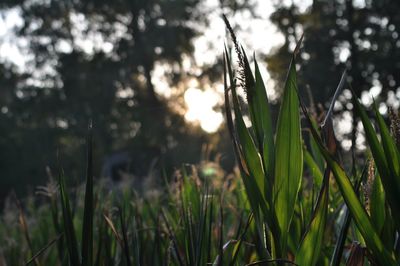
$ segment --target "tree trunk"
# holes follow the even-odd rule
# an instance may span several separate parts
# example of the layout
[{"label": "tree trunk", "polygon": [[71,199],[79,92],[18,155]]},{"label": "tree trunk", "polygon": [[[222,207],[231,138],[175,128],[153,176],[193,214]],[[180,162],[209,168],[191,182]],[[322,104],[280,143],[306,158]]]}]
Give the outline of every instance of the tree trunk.
[{"label": "tree trunk", "polygon": [[132,0],[130,7],[132,16],[131,27],[131,32],[135,42],[135,52],[136,50],[140,61],[140,65],[144,68],[144,74],[146,82],[146,89],[145,96],[146,100],[150,103],[152,107],[159,107],[161,104],[161,102],[156,94],[154,85],[151,80],[151,72],[154,66],[154,52],[146,48],[146,44],[143,40],[143,34],[139,28],[138,21],[139,11],[140,9],[137,4],[137,0]]}]

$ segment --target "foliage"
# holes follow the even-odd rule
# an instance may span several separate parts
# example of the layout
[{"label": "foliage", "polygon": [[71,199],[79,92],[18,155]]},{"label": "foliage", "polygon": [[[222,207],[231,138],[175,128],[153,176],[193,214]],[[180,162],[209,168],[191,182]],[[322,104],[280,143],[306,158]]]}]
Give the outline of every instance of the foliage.
[{"label": "foliage", "polygon": [[[119,187],[109,185],[109,181],[97,180],[95,185],[91,186],[90,174],[85,187],[78,187],[74,192],[65,187],[64,176],[60,176],[60,189],[54,188],[50,184],[40,190],[40,195],[25,202],[25,208],[18,211],[14,208],[15,201],[11,198],[9,207],[4,210],[0,231],[0,237],[3,242],[0,251],[0,261],[5,265],[23,265],[28,262],[38,265],[201,265],[213,262],[217,265],[227,265],[234,259],[242,264],[249,260],[254,248],[251,224],[246,225],[250,213],[248,209],[240,180],[233,175],[225,175],[222,169],[216,164],[210,162],[197,167],[185,166],[177,173],[173,182],[162,188],[149,187],[141,194],[127,182]],[[26,235],[20,233],[24,226],[21,222],[21,217],[26,217]],[[240,249],[234,248],[238,246],[238,239],[242,243]],[[93,195],[88,189],[93,188]],[[92,216],[93,222],[88,219]],[[34,202],[39,199],[40,203]]]},{"label": "foliage", "polygon": [[[262,81],[255,81],[245,53],[238,42],[226,19],[227,27],[231,34],[238,60],[239,69],[236,76],[232,69],[228,51],[225,52],[225,101],[228,124],[235,152],[248,198],[255,217],[263,248],[258,255],[261,259],[272,260],[290,259],[301,265],[322,265],[324,255],[320,252],[325,248],[334,247],[331,262],[339,263],[337,257],[338,249],[343,249],[343,241],[338,241],[333,245],[325,238],[329,234],[327,221],[336,219],[332,213],[328,213],[328,209],[339,207],[328,196],[332,192],[337,196],[341,195],[350,215],[356,226],[362,242],[365,243],[367,256],[371,263],[379,262],[385,265],[396,265],[399,261],[397,246],[393,241],[399,231],[398,223],[399,181],[398,167],[399,149],[375,104],[374,111],[381,134],[382,143],[380,143],[365,110],[358,101],[357,95],[353,92],[353,103],[355,107],[355,114],[361,118],[366,132],[367,141],[370,146],[373,160],[378,170],[377,174],[372,170],[369,174],[369,180],[375,188],[375,195],[368,194],[366,201],[373,206],[374,212],[365,207],[351,180],[359,180],[357,171],[353,171],[353,177],[349,178],[338,158],[337,147],[333,127],[332,117],[333,105],[345,85],[346,71],[342,77],[320,131],[316,127],[315,119],[308,113],[297,88],[295,61],[302,38],[296,45],[289,68],[284,88],[281,106],[276,128],[276,134],[272,136],[270,111],[266,106],[269,102]],[[300,120],[300,104],[311,134],[310,146],[315,145],[314,156],[324,158],[326,163],[319,171],[312,171],[316,180],[321,179],[321,172],[324,171],[323,180],[317,182],[318,197],[309,197],[308,188],[301,185],[302,179],[303,153]],[[247,127],[244,122],[245,113],[241,107],[236,90],[239,86],[246,92],[251,127]],[[392,226],[388,235],[382,235],[382,219],[386,219]],[[307,159],[303,161],[311,168],[319,166],[307,151]],[[255,59],[255,80],[262,78]],[[344,236],[348,230],[346,222],[343,222]],[[386,218],[382,217],[378,209],[385,210]],[[234,122],[231,113],[231,100],[233,102]],[[335,183],[329,181],[333,175]],[[353,170],[359,167],[353,164]],[[377,231],[376,224],[380,225]]]},{"label": "foliage", "polygon": [[[110,184],[93,181],[93,150],[91,132],[89,127],[86,186],[70,192],[65,184],[65,175],[61,172],[57,184],[52,183],[39,191],[49,199],[38,205],[27,201],[24,208],[16,199],[14,203],[19,208],[9,208],[4,211],[0,228],[0,237],[4,240],[0,252],[0,263],[17,265],[25,263],[63,265],[283,265],[342,265],[398,265],[400,261],[398,237],[400,231],[399,206],[400,185],[399,116],[392,111],[390,130],[374,103],[373,110],[377,131],[354,93],[353,100],[355,114],[360,117],[364,127],[371,154],[359,165],[354,164],[351,172],[342,167],[332,121],[334,103],[346,84],[346,71],[342,76],[330,106],[320,127],[307,109],[298,93],[296,63],[301,43],[297,44],[288,69],[277,125],[273,125],[266,92],[256,60],[254,60],[254,75],[244,50],[239,44],[225,17],[233,41],[238,61],[238,71],[226,48],[224,55],[225,104],[228,127],[239,168],[235,175],[224,175],[217,166],[184,167],[177,173],[175,181],[155,190],[156,194],[139,196],[129,185],[123,185],[121,190],[110,189]],[[246,106],[240,99],[238,89],[245,90]],[[304,116],[304,124],[307,130],[302,133],[300,108]],[[307,143],[303,140],[306,133],[310,139]],[[252,125],[245,125],[246,116]],[[142,192],[153,192],[150,187]]]},{"label": "foliage", "polygon": [[327,103],[334,91],[336,82],[336,77],[340,75],[343,67],[348,68],[354,91],[359,98],[363,92],[368,92],[372,86],[381,87],[380,100],[385,102],[394,96],[400,82],[399,73],[399,64],[393,62],[398,62],[400,58],[398,37],[400,33],[398,25],[400,24],[398,13],[400,9],[399,1],[391,0],[383,2],[378,0],[365,1],[339,0],[332,1],[312,0],[308,6],[301,1],[294,1],[290,4],[275,0],[275,9],[271,16],[271,20],[278,28],[284,38],[284,44],[267,57],[268,69],[273,79],[279,81],[278,90],[283,85],[286,67],[283,63],[288,59],[288,51],[294,46],[303,31],[305,36],[299,57],[302,67],[299,71],[299,87],[308,87],[313,92],[311,96],[304,90],[302,94],[308,102],[309,95],[318,103]]}]

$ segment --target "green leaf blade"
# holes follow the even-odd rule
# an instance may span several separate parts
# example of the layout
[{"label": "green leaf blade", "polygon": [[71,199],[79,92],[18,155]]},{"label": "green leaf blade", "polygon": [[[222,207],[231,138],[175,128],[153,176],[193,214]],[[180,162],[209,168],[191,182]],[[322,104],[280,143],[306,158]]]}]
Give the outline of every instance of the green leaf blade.
[{"label": "green leaf blade", "polygon": [[[377,116],[378,122],[381,128],[382,140],[382,144],[379,142],[376,131],[373,127],[371,122],[366,113],[365,109],[361,105],[353,91],[355,113],[360,117],[363,124],[367,141],[369,145],[385,191],[387,199],[393,215],[397,221],[400,220],[400,198],[400,182],[396,176],[395,172],[391,171],[393,162],[393,160],[396,160],[396,156],[392,157],[390,147],[386,147],[386,153],[384,146],[390,146],[389,142],[391,138],[383,121],[383,119],[375,107],[375,113]],[[397,227],[400,228],[399,222],[397,222]]]},{"label": "green leaf blade", "polygon": [[317,162],[314,159],[310,153],[304,147],[303,151],[304,159],[305,164],[306,164],[310,171],[310,174],[313,178],[314,182],[317,187],[321,187],[322,186],[323,174],[320,169]]},{"label": "green leaf blade", "polygon": [[262,145],[260,148],[266,174],[271,181],[273,175],[274,163],[274,139],[272,123],[271,118],[271,113],[269,105],[268,98],[262,77],[259,68],[257,61],[255,59],[255,97],[253,98],[254,112],[256,119],[261,125],[262,131],[258,133],[260,140],[259,140]]},{"label": "green leaf blade", "polygon": [[[357,226],[363,237],[366,243],[367,247],[378,260],[384,265],[396,265],[393,253],[388,251],[384,246],[379,236],[371,222],[367,213],[358,198],[348,177],[345,172],[333,157],[324,146],[318,134],[312,126],[311,131],[316,142],[329,167],[330,167],[343,197]],[[308,113],[304,106],[302,106],[303,111],[307,119],[311,125],[311,122]]]},{"label": "green leaf blade", "polygon": [[68,195],[65,189],[65,182],[63,174],[60,174],[59,180],[62,211],[64,234],[68,250],[69,258],[71,265],[80,265],[80,262],[78,250],[78,246],[73,223],[73,218],[70,206],[69,199]]},{"label": "green leaf blade", "polygon": [[312,266],[316,264],[319,258],[320,253],[323,241],[323,238],[325,230],[328,210],[329,188],[329,180],[330,170],[326,168],[324,183],[321,188],[320,192],[310,225],[304,237],[296,254],[295,260],[298,265],[308,265]]},{"label": "green leaf blade", "polygon": [[279,115],[276,136],[275,165],[274,196],[274,207],[281,233],[281,248],[283,253],[286,249],[289,228],[299,190],[300,189],[303,164],[303,153],[300,122],[299,103],[297,96],[297,91],[295,63],[293,58],[290,67],[285,86],[284,94]]},{"label": "green leaf blade", "polygon": [[374,109],[377,120],[381,134],[381,140],[384,152],[386,156],[389,168],[391,173],[392,181],[396,187],[397,192],[400,192],[400,153],[398,149],[395,141],[391,135],[389,130],[384,121],[383,117],[379,112],[374,102]]},{"label": "green leaf blade", "polygon": [[264,172],[260,156],[258,152],[255,144],[251,135],[244,122],[242,114],[239,106],[238,97],[236,93],[236,89],[232,86],[232,91],[234,111],[235,115],[236,127],[244,158],[248,169],[247,169],[250,174],[250,178],[253,178],[257,184],[258,189],[264,200],[265,200],[265,194],[266,188]]},{"label": "green leaf blade", "polygon": [[377,232],[381,232],[383,228],[385,220],[386,213],[385,212],[385,192],[379,175],[376,175],[372,185],[371,191],[370,202],[370,212],[371,220],[377,231]]},{"label": "green leaf blade", "polygon": [[83,224],[82,237],[82,266],[89,266],[93,264],[93,216],[94,212],[93,195],[93,157],[92,134],[92,126],[90,121],[89,130],[87,142],[88,147],[87,150],[87,160],[86,183],[85,199],[84,208]]}]

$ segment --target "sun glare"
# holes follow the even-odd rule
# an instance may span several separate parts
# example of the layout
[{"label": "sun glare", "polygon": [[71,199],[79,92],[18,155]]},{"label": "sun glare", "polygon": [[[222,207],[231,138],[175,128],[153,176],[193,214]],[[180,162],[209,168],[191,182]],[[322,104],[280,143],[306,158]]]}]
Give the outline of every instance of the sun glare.
[{"label": "sun glare", "polygon": [[220,101],[220,97],[217,93],[210,89],[203,91],[199,89],[195,88],[189,88],[184,95],[185,102],[187,106],[187,111],[185,115],[185,119],[190,122],[195,122],[199,123],[202,129],[207,132],[212,133],[216,132],[220,126],[223,121],[223,117],[222,113],[215,111],[214,108]]}]

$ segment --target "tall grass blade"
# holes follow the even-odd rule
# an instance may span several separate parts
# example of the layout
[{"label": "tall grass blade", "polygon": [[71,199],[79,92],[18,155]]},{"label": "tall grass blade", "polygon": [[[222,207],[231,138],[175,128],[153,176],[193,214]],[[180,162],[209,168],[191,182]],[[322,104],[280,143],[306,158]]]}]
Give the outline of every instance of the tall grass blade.
[{"label": "tall grass blade", "polygon": [[[341,226],[339,235],[336,241],[335,247],[334,248],[334,252],[330,261],[330,266],[339,266],[340,264],[344,249],[347,236],[351,221],[352,220],[351,215],[347,207],[346,208],[343,221]],[[360,176],[360,177],[355,185],[355,190],[358,195],[359,191],[359,190],[362,180],[364,180],[368,172],[367,170],[368,168],[368,164],[366,164]]]},{"label": "tall grass blade", "polygon": [[347,207],[346,208],[343,221],[341,225],[339,235],[336,241],[333,254],[329,265],[332,266],[339,266],[341,262],[341,260],[343,253],[347,236],[351,221],[351,215]]},{"label": "tall grass blade", "polygon": [[118,210],[119,215],[122,232],[122,237],[123,249],[124,255],[125,253],[126,262],[128,266],[132,266],[131,260],[130,257],[129,246],[128,241],[128,237],[126,229],[126,225],[124,219],[123,212],[121,208],[119,208],[119,212]]},{"label": "tall grass blade", "polygon": [[332,174],[328,168],[325,173],[323,184],[318,197],[316,206],[308,229],[301,243],[299,248],[296,253],[295,260],[298,265],[316,265],[319,258],[321,249],[323,245],[323,238],[325,231],[327,216],[329,196],[329,176]]},{"label": "tall grass blade", "polygon": [[27,261],[26,265],[28,265],[35,261],[36,260],[47,250],[51,247],[58,241],[62,238],[63,234],[64,233],[62,233],[57,236],[57,237],[52,240],[41,249],[31,258]]},{"label": "tall grass blade", "polygon": [[321,187],[322,185],[323,178],[323,174],[320,169],[317,163],[309,152],[304,148],[303,150],[304,160],[305,163],[308,167],[310,171],[310,174],[313,178],[313,180],[315,184],[317,187]]},{"label": "tall grass blade", "polygon": [[279,112],[276,136],[275,157],[274,203],[273,204],[281,234],[280,236],[281,248],[284,256],[287,246],[287,241],[289,228],[301,183],[302,170],[303,166],[303,153],[300,122],[299,101],[296,94],[297,88],[295,61],[294,55],[289,69],[286,80],[282,104]]},{"label": "tall grass blade", "polygon": [[219,235],[218,240],[218,255],[214,265],[218,266],[222,266],[224,262],[223,257],[223,251],[224,253],[223,246],[223,234],[224,222],[224,218],[222,204],[223,202],[221,197],[219,212],[219,220],[218,231]]},{"label": "tall grass blade", "polygon": [[370,197],[369,201],[370,207],[370,212],[371,220],[377,231],[377,232],[381,232],[383,228],[385,221],[386,217],[385,204],[385,192],[379,174],[375,174],[375,176],[374,180],[372,180]]},{"label": "tall grass blade", "polygon": [[[280,254],[280,247],[279,240],[280,230],[276,220],[276,214],[271,210],[272,204],[272,193],[271,189],[268,185],[272,184],[272,180],[267,178],[263,166],[263,161],[255,143],[249,130],[246,126],[244,122],[237,94],[232,71],[229,62],[229,55],[225,49],[225,55],[228,73],[231,86],[227,89],[227,77],[224,82],[225,86],[225,104],[228,122],[228,127],[230,130],[235,152],[241,172],[242,179],[246,189],[246,193],[252,209],[260,235],[260,239],[263,239],[262,227],[264,222],[267,222],[269,228],[271,233],[269,237],[270,245],[268,248],[273,250],[273,254]],[[228,90],[232,92],[233,109],[235,116],[236,127],[234,127],[231,114]]]},{"label": "tall grass blade", "polygon": [[72,214],[68,195],[65,189],[65,184],[64,175],[62,171],[59,177],[60,189],[62,212],[63,221],[64,233],[68,250],[70,265],[80,265],[80,262],[78,250],[78,245],[75,233],[73,222]]},{"label": "tall grass blade", "polygon": [[232,258],[229,264],[231,266],[235,265],[236,261],[237,260],[241,245],[244,240],[244,236],[245,236],[251,223],[252,222],[254,217],[253,213],[251,213],[248,218],[245,226],[243,231],[234,247]]},{"label": "tall grass blade", "polygon": [[[266,202],[262,193],[265,189],[261,190],[265,181],[263,172],[262,171],[262,164],[254,144],[242,118],[239,107],[232,70],[228,53],[225,48],[224,66],[226,66],[224,71],[225,101],[225,107],[229,132],[233,143],[235,155],[238,163],[242,178],[251,207],[256,216],[256,220],[260,216],[258,215],[260,208],[266,213],[270,212]],[[236,124],[236,128],[234,125],[231,110],[229,95],[229,90],[231,90],[233,100]],[[255,180],[254,175],[251,175],[250,171],[251,165],[248,165],[248,159],[257,168],[252,170],[252,171],[257,173],[259,183]],[[243,145],[247,145],[246,150],[248,153],[247,160],[244,154]],[[246,139],[250,144],[243,143],[242,139]],[[255,157],[256,161],[252,161],[251,157]],[[227,81],[229,78],[230,84],[229,88]],[[239,129],[242,133],[238,133]],[[240,137],[241,134],[242,140]]]},{"label": "tall grass blade", "polygon": [[[316,142],[329,167],[330,167],[344,199],[353,217],[355,222],[367,245],[367,247],[378,260],[385,265],[396,265],[393,253],[388,251],[384,246],[378,234],[372,224],[366,212],[358,198],[356,193],[353,188],[349,179],[345,172],[338,163],[324,146],[318,134],[311,125],[311,131]],[[311,124],[311,120],[306,108],[301,103],[301,106],[308,122]]]},{"label": "tall grass blade", "polygon": [[[381,119],[379,112],[375,111],[381,131],[383,148],[379,141],[375,130],[372,125],[370,120],[367,115],[366,112],[359,102],[354,92],[352,92],[354,100],[353,99],[356,114],[360,117],[363,124],[367,141],[369,145],[376,165],[381,178],[382,183],[385,190],[386,196],[393,215],[396,219],[395,220],[398,229],[400,229],[400,203],[400,181],[398,180],[400,176],[396,176],[396,172],[390,170],[400,166],[393,166],[396,162],[396,154],[395,147],[390,147],[391,138],[388,134],[386,127]],[[386,148],[386,154],[384,153]]]},{"label": "tall grass blade", "polygon": [[266,265],[277,265],[275,264],[282,265],[289,265],[302,266],[300,265],[295,263],[289,260],[285,259],[265,259],[267,260],[262,260],[250,263],[245,265],[246,266]]},{"label": "tall grass blade", "polygon": [[210,201],[209,214],[207,233],[207,240],[205,243],[207,250],[206,262],[209,263],[211,262],[211,256],[213,240],[213,234],[212,236],[213,230],[214,218],[214,205],[213,196]]},{"label": "tall grass blade", "polygon": [[327,122],[332,119],[333,110],[337,99],[341,93],[346,83],[347,73],[347,72],[345,69],[343,72],[340,80],[330,104],[328,111],[326,115],[323,124],[320,126],[324,127]]},{"label": "tall grass blade", "polygon": [[398,191],[400,191],[400,153],[397,147],[396,142],[393,137],[392,137],[388,128],[384,121],[384,120],[377,107],[375,101],[373,106],[381,134],[381,140],[382,144],[388,163],[390,171],[391,171],[393,180],[392,180]]},{"label": "tall grass blade", "polygon": [[257,193],[260,193],[262,198],[265,199],[265,190],[266,192],[265,183],[266,179],[265,178],[262,164],[261,159],[259,155],[254,141],[249,131],[244,122],[242,114],[240,109],[236,88],[233,87],[231,88],[233,100],[233,105],[235,116],[236,128],[246,164],[248,170],[250,175],[250,179],[254,180],[256,185],[254,187]]},{"label": "tall grass blade", "polygon": [[135,215],[133,218],[133,245],[134,253],[135,265],[139,266],[140,265],[140,240],[138,234],[138,227]]},{"label": "tall grass blade", "polygon": [[169,236],[170,240],[172,241],[174,254],[179,266],[183,266],[185,265],[184,260],[180,254],[177,242],[177,238],[172,229],[170,224],[167,219],[163,209],[161,209],[161,216],[163,219],[167,229]]},{"label": "tall grass blade", "polygon": [[[324,236],[328,211],[329,193],[329,183],[331,175],[331,171],[329,167],[326,167],[324,174],[323,183],[318,197],[316,206],[308,229],[296,254],[296,262],[300,265],[316,265],[319,258]],[[332,111],[336,100],[337,95],[331,102],[329,110],[321,127],[323,136],[330,153],[336,155],[337,151],[337,147],[336,140],[334,135],[332,117]],[[338,95],[343,86],[344,75],[343,75],[335,94]]]},{"label": "tall grass blade", "polygon": [[204,244],[207,231],[206,229],[207,221],[207,214],[209,206],[208,197],[208,189],[207,187],[205,194],[206,195],[202,195],[201,206],[200,215],[199,219],[196,223],[196,230],[197,232],[195,246],[196,265],[206,264],[208,262],[203,260],[205,258],[204,254],[208,254],[205,251]]},{"label": "tall grass blade", "polygon": [[[245,159],[246,167],[243,168],[247,172],[246,174],[250,179],[249,183],[252,187],[253,193],[247,193],[251,195],[256,192],[259,199],[261,193],[262,199],[254,200],[252,201],[260,202],[265,201],[265,192],[266,190],[264,173],[260,156],[257,151],[256,144],[252,137],[243,120],[243,119],[238,100],[235,83],[228,52],[225,47],[225,64],[228,68],[228,72],[230,83],[230,89],[232,93],[234,113],[235,113],[236,131],[238,138],[237,144],[240,143],[239,156]],[[238,58],[239,68],[239,76],[237,77],[240,82],[241,87],[244,89],[247,96],[248,102],[251,102],[254,95],[255,85],[255,81],[253,76],[246,56],[242,47],[239,46],[237,39],[227,19],[223,14],[223,19],[233,41]],[[250,114],[254,127],[261,127],[261,124],[255,124],[254,110],[252,110],[253,106],[250,105]],[[255,211],[256,217],[258,212],[258,208]],[[225,90],[227,94],[228,89],[226,86]],[[256,187],[254,184],[254,179],[256,183]]]},{"label": "tall grass blade", "polygon": [[[264,84],[259,68],[257,61],[255,59],[255,96],[249,104],[253,107],[255,120],[256,124],[260,124],[262,131],[258,130],[259,141],[260,145],[259,150],[263,160],[265,174],[267,177],[266,194],[267,198],[271,197],[274,166],[274,155],[275,151],[274,144],[274,137],[272,124],[271,119],[271,113],[268,101],[267,93]],[[272,201],[269,198],[268,201]]]},{"label": "tall grass blade", "polygon": [[99,224],[98,231],[99,239],[97,245],[97,249],[95,258],[94,265],[97,266],[101,265],[103,250],[105,250],[105,245],[104,240],[105,240],[107,236],[106,227],[103,219],[100,219]]},{"label": "tall grass blade", "polygon": [[105,214],[103,214],[103,216],[107,224],[110,228],[116,239],[121,248],[123,248],[123,241],[120,235],[116,229],[114,224],[110,218]]},{"label": "tall grass blade", "polygon": [[89,122],[88,130],[87,147],[87,158],[86,181],[86,186],[84,208],[83,222],[82,235],[82,266],[88,266],[93,265],[93,217],[94,213],[93,194],[93,151],[92,128],[92,122]]},{"label": "tall grass blade", "polygon": [[[395,187],[396,195],[397,196],[395,200],[398,204],[392,204],[391,206],[393,214],[392,214],[395,218],[397,229],[400,233],[400,194],[400,152],[397,147],[396,142],[390,132],[384,121],[383,117],[379,112],[375,102],[374,102],[373,106],[379,127],[381,135],[381,141],[383,148],[384,152],[386,156],[390,172],[390,186]],[[385,198],[385,194],[377,192],[372,194],[376,200],[384,203]],[[376,186],[372,187],[378,190],[382,190],[382,180],[380,176],[375,179]],[[382,217],[385,216],[381,213],[377,213],[376,218],[382,220],[378,222],[381,226],[383,224]],[[379,211],[384,211],[384,209],[378,207],[376,210]]]},{"label": "tall grass blade", "polygon": [[[15,194],[12,195],[15,197],[15,201],[17,206],[19,215],[18,216],[19,223],[25,239],[26,241],[31,254],[33,257],[34,253],[31,238],[29,234],[28,226],[26,220],[22,207],[20,202]],[[35,264],[35,265],[39,266],[40,264],[36,257],[33,261]]]}]

